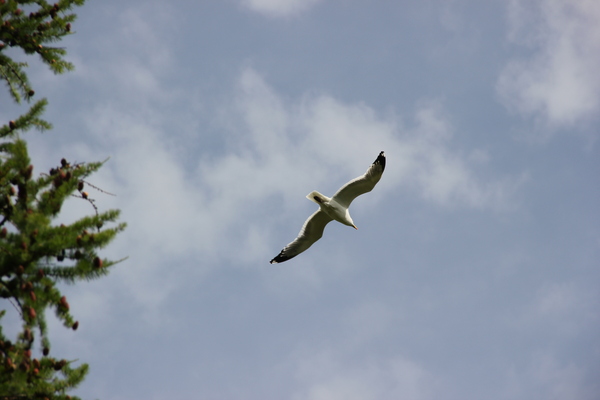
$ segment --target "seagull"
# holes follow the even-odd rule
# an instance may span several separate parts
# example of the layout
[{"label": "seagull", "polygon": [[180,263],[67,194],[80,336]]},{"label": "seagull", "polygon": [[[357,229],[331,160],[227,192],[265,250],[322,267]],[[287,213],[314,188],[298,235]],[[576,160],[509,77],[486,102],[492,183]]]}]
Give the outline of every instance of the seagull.
[{"label": "seagull", "polygon": [[309,200],[313,201],[319,205],[319,209],[306,220],[295,240],[287,245],[277,256],[270,261],[271,264],[284,262],[294,257],[308,249],[314,243],[322,237],[325,227],[330,221],[335,220],[345,225],[358,229],[355,225],[349,213],[348,209],[353,200],[357,197],[372,190],[380,179],[384,171],[386,162],[385,154],[382,150],[377,158],[368,169],[365,174],[350,181],[342,187],[330,198],[316,191],[312,192],[306,196]]}]

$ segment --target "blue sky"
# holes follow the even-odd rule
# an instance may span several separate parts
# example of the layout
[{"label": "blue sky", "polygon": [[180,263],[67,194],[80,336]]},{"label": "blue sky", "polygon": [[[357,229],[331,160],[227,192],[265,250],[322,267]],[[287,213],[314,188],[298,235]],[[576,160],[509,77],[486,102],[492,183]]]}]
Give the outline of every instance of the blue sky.
[{"label": "blue sky", "polygon": [[[116,197],[90,191],[100,209],[119,208],[129,228],[105,251],[110,258],[130,257],[103,280],[63,288],[80,326],[75,333],[50,320],[53,353],[91,364],[91,373],[75,394],[91,399],[279,399],[302,400],[404,399],[593,400],[600,396],[600,291],[600,147],[600,6],[596,0],[410,1],[309,0],[147,1],[91,1],[79,10],[73,34],[63,42],[77,71],[56,77],[32,60],[30,78],[38,95],[50,99],[47,117],[56,127],[47,134],[28,133],[34,165],[42,173],[65,157],[72,161],[110,160],[91,181]],[[346,181],[363,173],[382,149],[387,155],[386,171],[374,191],[352,203],[352,217],[359,230],[331,223],[322,239],[305,253],[283,264],[267,264],[293,238],[316,205],[304,198],[312,189],[331,195]],[[61,217],[66,222],[92,210],[74,201]],[[0,111],[3,120],[12,119],[22,109],[7,107]]]}]

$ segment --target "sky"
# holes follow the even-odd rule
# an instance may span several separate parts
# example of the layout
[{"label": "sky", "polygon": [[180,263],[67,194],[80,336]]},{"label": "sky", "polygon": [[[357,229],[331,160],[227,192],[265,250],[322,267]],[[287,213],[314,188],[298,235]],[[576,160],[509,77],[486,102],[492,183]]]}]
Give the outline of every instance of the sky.
[{"label": "sky", "polygon": [[[128,227],[101,254],[112,259],[128,257],[105,278],[62,288],[80,325],[76,332],[64,328],[48,313],[53,355],[91,364],[89,376],[73,393],[85,399],[122,400],[149,399],[430,400],[592,400],[600,398],[600,132],[600,4],[595,0],[401,0],[247,0],[204,1],[92,0],[79,9],[72,35],[61,41],[77,70],[57,77],[31,58],[29,75],[37,96],[50,100],[45,117],[55,126],[51,132],[26,134],[36,173],[47,171],[64,157],[72,162],[109,160],[90,182],[115,196],[88,189],[100,210],[119,208]],[[334,222],[308,251],[282,264],[268,264],[294,238],[316,205],[304,197],[314,189],[331,196],[341,185],[365,172],[381,150],[387,154],[386,170],[374,191],[355,200],[350,210],[358,231]],[[74,198],[58,220],[68,222],[94,211]],[[9,121],[27,108],[9,106],[5,95],[0,118]],[[18,330],[18,318],[6,303],[8,329]]]}]

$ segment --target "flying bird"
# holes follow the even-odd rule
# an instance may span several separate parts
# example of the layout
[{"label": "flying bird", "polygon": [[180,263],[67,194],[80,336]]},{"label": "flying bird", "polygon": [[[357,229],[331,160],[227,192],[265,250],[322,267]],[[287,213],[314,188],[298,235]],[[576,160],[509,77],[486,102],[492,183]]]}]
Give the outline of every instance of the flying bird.
[{"label": "flying bird", "polygon": [[348,182],[342,187],[330,198],[316,191],[312,192],[306,196],[309,200],[313,201],[319,205],[319,209],[306,220],[295,240],[287,245],[277,256],[270,261],[271,264],[284,262],[294,257],[308,249],[314,243],[322,237],[325,227],[330,221],[335,220],[345,225],[358,229],[355,225],[349,213],[348,209],[353,200],[357,197],[372,190],[380,179],[384,171],[386,162],[385,154],[382,150],[377,158],[368,169],[365,174]]}]

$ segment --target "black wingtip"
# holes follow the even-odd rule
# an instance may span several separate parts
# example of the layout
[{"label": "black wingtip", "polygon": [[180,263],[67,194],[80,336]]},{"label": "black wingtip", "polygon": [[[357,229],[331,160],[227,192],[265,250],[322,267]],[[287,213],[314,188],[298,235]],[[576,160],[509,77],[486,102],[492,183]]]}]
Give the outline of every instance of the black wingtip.
[{"label": "black wingtip", "polygon": [[294,257],[295,256],[290,257],[283,254],[283,251],[270,261],[270,264],[274,264],[283,262],[288,260]]},{"label": "black wingtip", "polygon": [[381,151],[378,156],[376,160],[372,163],[374,164],[378,164],[382,166],[382,171],[385,170],[386,160],[385,154],[384,151]]}]

